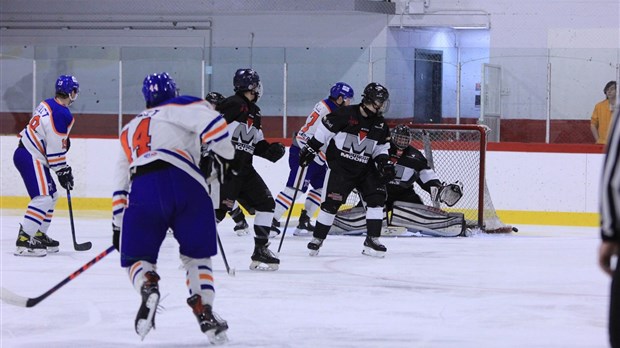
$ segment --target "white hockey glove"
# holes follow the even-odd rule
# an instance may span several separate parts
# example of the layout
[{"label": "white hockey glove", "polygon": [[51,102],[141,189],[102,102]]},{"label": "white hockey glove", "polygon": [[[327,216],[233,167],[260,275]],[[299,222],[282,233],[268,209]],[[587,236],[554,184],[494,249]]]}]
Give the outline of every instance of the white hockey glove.
[{"label": "white hockey glove", "polygon": [[445,203],[449,207],[453,206],[460,200],[463,195],[463,185],[459,180],[451,184],[444,184],[440,187],[437,195],[439,201]]}]

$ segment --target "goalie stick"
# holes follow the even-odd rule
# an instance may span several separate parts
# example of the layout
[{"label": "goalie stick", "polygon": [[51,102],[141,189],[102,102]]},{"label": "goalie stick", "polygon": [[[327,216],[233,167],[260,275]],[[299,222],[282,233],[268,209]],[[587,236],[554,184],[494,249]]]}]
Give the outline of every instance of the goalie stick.
[{"label": "goalie stick", "polygon": [[3,302],[17,306],[30,308],[36,305],[45,299],[82,273],[116,249],[111,245],[105,250],[74,272],[40,296],[33,298],[29,298],[15,294],[4,287],[0,288],[0,298]]},{"label": "goalie stick", "polygon": [[71,198],[70,191],[71,190],[67,189],[67,198],[68,206],[70,221],[72,235],[73,245],[75,250],[78,251],[84,251],[89,250],[92,248],[92,244],[90,241],[83,243],[77,243],[76,239],[74,223],[72,208]]}]

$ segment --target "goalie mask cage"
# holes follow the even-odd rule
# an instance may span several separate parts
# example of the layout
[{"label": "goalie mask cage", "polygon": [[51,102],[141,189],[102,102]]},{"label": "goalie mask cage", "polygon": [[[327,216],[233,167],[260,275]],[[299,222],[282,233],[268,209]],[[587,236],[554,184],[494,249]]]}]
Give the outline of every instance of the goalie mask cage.
[{"label": "goalie mask cage", "polygon": [[[447,183],[452,183],[456,181],[463,183],[463,198],[452,207],[445,210],[460,212],[464,214],[468,227],[477,228],[488,233],[509,232],[513,230],[512,226],[502,223],[494,208],[485,178],[486,155],[488,127],[481,125],[418,124],[409,124],[412,136],[411,145],[423,152],[429,163],[441,180]],[[433,206],[430,196],[418,188],[417,190],[424,203]]]}]

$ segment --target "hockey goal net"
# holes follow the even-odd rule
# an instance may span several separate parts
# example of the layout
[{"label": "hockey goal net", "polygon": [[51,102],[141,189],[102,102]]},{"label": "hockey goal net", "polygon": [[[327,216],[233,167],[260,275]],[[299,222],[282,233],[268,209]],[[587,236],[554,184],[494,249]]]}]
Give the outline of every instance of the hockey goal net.
[{"label": "hockey goal net", "polygon": [[[514,230],[512,226],[503,223],[499,218],[493,205],[486,181],[485,174],[488,127],[481,125],[416,124],[410,124],[412,139],[411,145],[423,152],[429,163],[443,182],[450,183],[460,181],[463,185],[463,196],[459,202],[451,208],[440,207],[449,211],[463,212],[469,228],[476,228],[489,233],[495,233],[510,232]],[[418,188],[418,193],[426,205],[432,205],[429,195]]]}]

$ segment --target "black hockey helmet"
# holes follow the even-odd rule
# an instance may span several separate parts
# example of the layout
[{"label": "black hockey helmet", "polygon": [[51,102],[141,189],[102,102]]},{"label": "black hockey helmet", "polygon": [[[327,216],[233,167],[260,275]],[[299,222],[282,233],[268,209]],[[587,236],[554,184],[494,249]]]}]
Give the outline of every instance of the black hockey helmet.
[{"label": "black hockey helmet", "polygon": [[410,144],[412,136],[410,130],[407,126],[403,125],[398,125],[391,130],[391,141],[393,145],[399,149],[404,149]]},{"label": "black hockey helmet", "polygon": [[205,100],[211,104],[215,107],[219,105],[221,103],[226,99],[221,93],[215,92],[210,92],[205,96]]},{"label": "black hockey helmet", "polygon": [[387,111],[389,107],[389,92],[385,87],[378,83],[372,82],[366,86],[363,92],[362,97],[362,106],[372,105],[376,111],[374,112],[366,108],[363,109],[371,115],[378,115]]},{"label": "black hockey helmet", "polygon": [[258,73],[252,69],[248,68],[241,68],[236,71],[233,80],[234,92],[242,92],[251,91],[254,95],[256,97],[255,102],[259,99],[262,94],[262,84],[260,80]]}]

